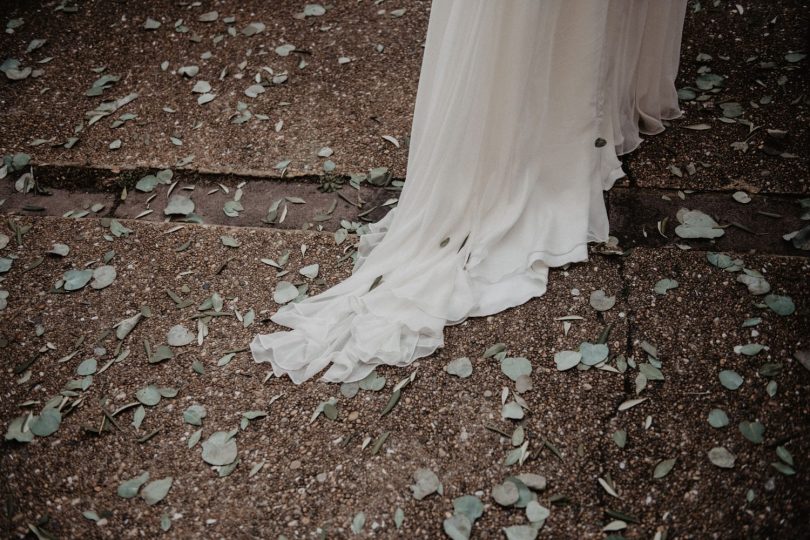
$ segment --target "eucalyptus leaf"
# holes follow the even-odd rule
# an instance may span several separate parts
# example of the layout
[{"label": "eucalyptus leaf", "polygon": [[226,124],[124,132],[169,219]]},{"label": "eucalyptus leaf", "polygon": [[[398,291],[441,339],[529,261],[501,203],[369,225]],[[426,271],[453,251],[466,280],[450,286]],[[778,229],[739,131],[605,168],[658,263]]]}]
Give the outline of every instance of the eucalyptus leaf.
[{"label": "eucalyptus leaf", "polygon": [[93,280],[89,285],[94,289],[101,289],[105,288],[113,283],[117,276],[116,270],[114,266],[104,265],[94,269],[92,274]]},{"label": "eucalyptus leaf", "polygon": [[191,425],[198,426],[202,426],[202,420],[206,415],[206,411],[205,407],[201,405],[196,404],[190,406],[184,411],[183,416],[183,421]]},{"label": "eucalyptus leaf", "polygon": [[605,360],[610,352],[606,344],[594,344],[586,342],[581,343],[579,351],[581,356],[581,362],[586,365],[591,366],[598,364]]},{"label": "eucalyptus leaf", "polygon": [[472,375],[473,371],[472,363],[468,357],[461,357],[453,360],[445,366],[445,370],[448,374],[456,376],[460,378],[467,378]]},{"label": "eucalyptus leaf", "polygon": [[526,525],[513,525],[502,529],[505,535],[507,540],[534,540],[537,538],[538,530],[534,527]]},{"label": "eucalyptus leaf", "polygon": [[550,510],[540,504],[536,501],[530,501],[527,505],[525,510],[527,518],[530,522],[535,523],[543,522],[550,517]]},{"label": "eucalyptus leaf", "polygon": [[653,473],[653,478],[658,479],[662,478],[667,475],[668,475],[674,466],[678,458],[673,458],[671,459],[666,459],[659,462],[656,466]]},{"label": "eucalyptus leaf", "polygon": [[484,505],[480,499],[476,496],[470,495],[464,495],[453,500],[454,514],[460,514],[464,515],[473,523],[484,514]]},{"label": "eucalyptus leaf", "polygon": [[63,274],[64,288],[67,291],[74,291],[83,288],[90,280],[93,276],[93,270],[88,269],[82,270],[71,269]]},{"label": "eucalyptus leaf", "polygon": [[607,297],[605,291],[600,289],[591,292],[590,297],[590,305],[598,311],[606,311],[614,307],[616,300],[615,296]]},{"label": "eucalyptus leaf", "polygon": [[77,375],[81,376],[85,376],[92,375],[96,373],[97,367],[97,360],[94,358],[89,358],[80,363],[77,369]]},{"label": "eucalyptus leaf", "polygon": [[296,298],[299,294],[298,289],[291,283],[287,281],[279,281],[277,284],[273,294],[273,300],[279,304],[285,304]]},{"label": "eucalyptus leaf", "polygon": [[59,243],[54,243],[51,249],[45,253],[62,257],[68,255],[70,249],[67,245]]},{"label": "eucalyptus leaf", "polygon": [[421,500],[430,495],[437,492],[442,493],[442,485],[435,473],[428,469],[424,468],[419,468],[413,473],[414,484],[410,486],[413,496],[417,500]]},{"label": "eucalyptus leaf", "polygon": [[736,372],[732,370],[724,370],[719,373],[719,379],[721,384],[726,388],[730,390],[736,390],[742,385],[744,381],[742,377]]},{"label": "eucalyptus leaf", "polygon": [[517,381],[518,378],[523,375],[529,376],[532,371],[532,367],[531,363],[527,358],[521,357],[506,357],[501,362],[501,371],[513,381]]},{"label": "eucalyptus leaf", "polygon": [[234,462],[237,457],[238,450],[236,442],[233,438],[233,432],[217,431],[208,437],[202,444],[202,457],[205,462],[217,466],[227,465]]},{"label": "eucalyptus leaf", "polygon": [[575,351],[570,351],[569,350],[556,352],[554,358],[558,370],[562,371],[570,369],[576,366],[582,358],[581,352]]},{"label": "eucalyptus leaf", "polygon": [[618,447],[623,449],[625,447],[627,439],[627,434],[625,430],[618,430],[614,432],[612,437],[615,443]]},{"label": "eucalyptus leaf", "polygon": [[781,460],[788,465],[793,466],[794,462],[792,455],[784,446],[778,446],[776,449],[776,453]]},{"label": "eucalyptus leaf", "polygon": [[517,486],[512,482],[507,481],[495,486],[492,490],[491,494],[493,499],[501,506],[510,506],[516,503],[519,499],[519,494]]},{"label": "eucalyptus leaf", "polygon": [[510,419],[519,420],[524,417],[524,413],[522,407],[516,402],[512,401],[504,405],[502,409],[502,417],[505,419]]},{"label": "eucalyptus leaf", "polygon": [[665,295],[667,291],[678,287],[679,283],[675,280],[666,278],[660,280],[655,284],[654,289],[657,294]]},{"label": "eucalyptus leaf", "polygon": [[172,195],[164,209],[164,215],[171,216],[177,215],[186,216],[194,212],[195,206],[194,202],[188,197],[181,195]]},{"label": "eucalyptus leaf", "polygon": [[143,484],[147,482],[149,478],[149,472],[145,472],[140,475],[129,480],[125,481],[118,485],[117,492],[118,496],[127,499],[134,498]]},{"label": "eucalyptus leaf", "polygon": [[763,441],[763,437],[765,429],[764,425],[757,421],[752,422],[746,421],[742,421],[739,425],[739,429],[743,436],[751,442],[757,444],[761,444]]},{"label": "eucalyptus leaf", "polygon": [[158,404],[162,397],[156,385],[149,385],[140,389],[136,393],[136,399],[145,406],[153,406]]},{"label": "eucalyptus leaf", "polygon": [[736,457],[723,447],[713,447],[708,453],[709,460],[716,466],[722,468],[733,468],[735,463]]},{"label": "eucalyptus leaf", "polygon": [[151,506],[163,500],[167,495],[172,486],[173,480],[172,476],[161,479],[152,481],[145,485],[141,491],[141,496],[147,504]]},{"label": "eucalyptus leaf", "polygon": [[167,334],[167,340],[169,346],[176,347],[180,347],[188,345],[196,341],[196,336],[182,324],[179,324],[172,327]]},{"label": "eucalyptus leaf", "polygon": [[714,408],[710,412],[708,416],[708,421],[711,426],[718,429],[727,426],[729,423],[729,419],[726,413],[721,409]]},{"label": "eucalyptus leaf", "polygon": [[768,294],[764,299],[765,304],[773,311],[782,316],[786,316],[795,312],[795,305],[791,298],[792,297],[773,294]]},{"label": "eucalyptus leaf", "polygon": [[46,437],[51,435],[57,431],[61,423],[62,418],[60,413],[57,409],[51,408],[44,408],[39,416],[34,416],[29,425],[30,432],[39,437]]},{"label": "eucalyptus leaf", "polygon": [[470,536],[472,528],[472,522],[469,517],[463,514],[454,514],[452,517],[448,518],[443,521],[443,529],[448,538],[452,540],[467,540]]}]

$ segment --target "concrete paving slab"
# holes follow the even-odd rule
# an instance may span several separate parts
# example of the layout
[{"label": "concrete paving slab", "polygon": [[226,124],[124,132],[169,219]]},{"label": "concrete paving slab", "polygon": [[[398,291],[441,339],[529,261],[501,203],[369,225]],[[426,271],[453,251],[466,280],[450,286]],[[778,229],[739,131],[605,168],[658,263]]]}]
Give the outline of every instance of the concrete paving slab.
[{"label": "concrete paving slab", "polygon": [[[38,163],[92,164],[126,168],[139,166],[166,167],[193,155],[192,168],[275,171],[275,164],[289,159],[288,175],[319,173],[326,159],[316,155],[322,147],[331,146],[337,173],[345,174],[385,165],[403,177],[429,4],[426,0],[407,0],[394,6],[365,2],[337,2],[322,15],[295,19],[305,4],[288,0],[268,4],[259,0],[220,3],[216,6],[192,5],[163,0],[146,3],[112,4],[100,1],[82,2],[77,13],[56,12],[50,4],[11,2],[4,11],[8,19],[21,19],[25,22],[11,34],[0,35],[0,49],[25,65],[44,70],[41,76],[20,81],[0,80],[0,100],[5,112],[0,120],[0,153],[28,151]],[[104,101],[119,99],[136,92],[139,97],[91,127],[84,116]],[[121,77],[99,96],[89,97],[84,93],[104,74]],[[200,106],[192,89],[199,80],[207,81],[216,99]],[[267,79],[265,92],[252,99],[245,94],[258,75]],[[84,121],[85,127],[72,149],[61,146],[74,134],[74,127]],[[127,112],[138,117],[114,129],[109,125]],[[251,22],[265,25],[261,32],[248,36],[242,32]],[[187,77],[177,72],[184,66],[198,66],[198,74]],[[33,39],[47,39],[43,46],[27,54],[26,50]],[[216,8],[218,20],[204,23],[197,19]],[[296,50],[281,57],[274,49],[289,43]],[[239,102],[246,103],[251,119],[238,123],[246,111],[238,110]],[[143,28],[148,18],[162,23],[155,31]],[[398,138],[400,149],[383,139],[383,134]],[[269,79],[287,73],[286,81],[275,84]],[[119,150],[108,149],[113,140],[122,141]],[[28,144],[37,139],[49,141],[36,147]],[[50,56],[53,61],[37,64]]]},{"label": "concrete paving slab", "polygon": [[[179,182],[169,194],[169,186],[162,185],[147,193],[129,189],[125,200],[115,207],[114,216],[131,220],[149,210],[154,211],[140,218],[149,221],[163,221],[167,219],[164,210],[171,194],[189,197],[195,204],[194,213],[200,216],[204,223],[246,227],[262,227],[271,226],[282,229],[315,229],[335,232],[341,225],[341,219],[357,222],[374,221],[385,214],[399,196],[399,189],[362,185],[357,189],[346,186],[338,191],[322,191],[319,183],[291,180],[281,182],[273,181],[237,182],[226,180],[222,182]],[[242,208],[235,216],[226,214],[224,208],[227,203],[238,198]],[[275,203],[277,208],[276,216],[271,223],[267,222],[268,211]]]},{"label": "concrete paving slab", "polygon": [[[174,166],[194,156],[185,166],[197,170],[281,176],[277,164],[290,159],[286,175],[320,174],[327,159],[333,160],[338,174],[360,173],[377,166],[388,166],[396,178],[405,178],[410,128],[429,13],[427,0],[404,0],[394,5],[360,2],[338,2],[322,15],[295,19],[303,5],[289,0],[274,2],[272,9],[262,1],[220,2],[215,23],[198,20],[211,6],[178,4],[166,0],[144,3],[83,2],[76,14],[53,10],[53,6],[15,0],[7,4],[6,17],[24,22],[11,33],[0,34],[0,47],[24,66],[43,70],[42,75],[19,81],[0,80],[0,100],[5,112],[0,119],[0,153],[29,152],[37,164],[88,166],[104,169]],[[694,4],[687,12],[679,87],[696,88],[696,76],[708,69],[725,77],[722,92],[705,91],[703,100],[684,101],[685,118],[675,121],[665,133],[652,137],[626,159],[638,185],[658,188],[733,189],[744,183],[772,193],[807,193],[808,187],[806,60],[790,61],[784,55],[807,48],[807,11],[801,0],[782,0],[768,3]],[[138,98],[81,132],[78,141],[70,150],[63,147],[87,113],[104,101],[120,99],[136,91]],[[272,78],[266,67],[289,77],[281,84],[267,83],[266,91],[253,99],[244,93],[257,75]],[[83,95],[103,74],[121,77],[99,96]],[[208,82],[217,98],[200,106],[192,89],[200,81]],[[743,114],[723,119],[722,103],[741,103]],[[680,178],[671,172],[672,165],[684,170],[692,162],[698,173]],[[264,31],[248,37],[241,32],[252,22],[262,22]],[[243,123],[232,123],[245,112],[236,110],[241,100],[253,116]],[[196,65],[200,73],[189,77],[177,73],[180,67]],[[276,47],[291,43],[298,48],[284,57],[275,52]],[[123,113],[138,116],[119,127],[110,127]],[[162,24],[155,31],[143,28],[148,17]],[[335,151],[328,159],[316,154],[326,145]],[[34,39],[46,39],[43,46],[26,52]],[[385,134],[398,138],[399,148],[382,138]],[[685,127],[704,123],[709,128],[698,132]],[[749,146],[745,152],[730,145],[744,142]],[[112,151],[108,145],[120,139],[121,147]]]},{"label": "concrete paving slab", "polygon": [[[799,471],[795,476],[783,476],[770,464],[780,462],[775,449],[782,445],[794,456],[810,456],[807,437],[808,392],[810,373],[795,358],[796,351],[807,350],[810,339],[810,290],[806,287],[809,266],[806,259],[741,255],[746,267],[764,273],[774,293],[790,296],[797,307],[795,313],[783,317],[767,308],[758,307],[764,297],[751,295],[743,284],[735,283],[736,274],[709,265],[705,253],[692,253],[669,249],[639,249],[626,259],[623,273],[629,293],[629,320],[635,362],[646,362],[647,354],[640,345],[644,339],[656,347],[665,381],[653,382],[639,396],[650,400],[617,416],[615,427],[627,430],[627,446],[624,451],[613,445],[606,457],[612,465],[608,469],[620,487],[623,500],[646,523],[658,523],[672,537],[732,537],[765,536],[801,537],[804,533],[801,516],[807,512],[808,485]],[[712,448],[722,446],[737,457],[733,470],[713,466],[706,455]],[[742,421],[761,422],[765,427],[764,440],[758,445],[744,438],[738,426]],[[722,370],[734,370],[745,380],[736,392],[723,387],[718,378]],[[717,430],[706,421],[713,407],[725,410],[730,424]],[[665,459],[678,459],[670,474],[658,480],[651,480],[656,464]],[[656,282],[663,278],[677,279],[679,286],[662,295],[652,291]],[[769,348],[751,356],[735,352],[735,348],[752,342]],[[778,364],[781,368],[779,375],[763,376],[760,371],[768,364]],[[771,380],[778,386],[774,396],[768,395],[767,386]],[[762,318],[756,326],[743,327],[744,320]],[[632,389],[636,370],[627,382]],[[644,428],[649,414],[652,426]]]},{"label": "concrete paving slab", "polygon": [[[810,156],[807,151],[809,102],[807,58],[797,61],[791,52],[807,49],[810,26],[805,2],[782,0],[777,2],[693,3],[687,8],[679,74],[676,84],[679,89],[690,88],[696,99],[680,101],[684,116],[672,122],[665,132],[651,137],[626,159],[637,183],[641,187],[708,189],[737,189],[752,184],[765,193],[807,193],[810,188]],[[722,76],[721,90],[701,90],[697,80],[704,72]],[[723,107],[733,103],[740,104],[739,110],[725,113]],[[686,170],[690,163],[696,165],[696,174],[689,175]],[[671,167],[678,167],[684,176],[678,177]]]},{"label": "concrete paving slab", "polygon": [[[609,348],[619,352],[626,341],[621,301],[610,312],[598,313],[587,304],[590,291],[599,288],[620,296],[619,259],[596,257],[591,264],[555,272],[547,296],[489,318],[475,318],[447,330],[444,350],[414,365],[419,373],[392,414],[379,418],[394,383],[412,370],[380,369],[389,382],[380,393],[364,392],[350,400],[340,396],[338,421],[307,422],[320,401],[339,395],[337,386],[315,382],[297,387],[285,380],[264,380],[268,368],[253,363],[244,351],[222,368],[215,365],[226,351],[244,347],[254,333],[280,329],[265,318],[276,308],[270,298],[276,272],[257,260],[290,249],[290,270],[317,260],[322,264],[323,285],[312,284],[314,292],[349,275],[348,265],[334,263],[342,254],[328,234],[193,226],[168,234],[168,224],[121,221],[135,232],[109,243],[98,219],[13,218],[34,226],[23,238],[23,246],[6,248],[18,256],[2,287],[10,292],[3,316],[7,358],[2,410],[3,426],[30,406],[19,406],[33,397],[35,410],[74,377],[81,361],[96,355],[100,366],[115,356],[118,340],[104,332],[113,324],[149,306],[152,316],[141,321],[122,344],[132,354],[93,379],[81,405],[66,417],[57,435],[25,445],[9,443],[1,463],[15,511],[4,521],[7,531],[21,531],[47,513],[52,517],[47,528],[66,536],[114,537],[157,533],[162,512],[174,517],[169,536],[210,535],[310,535],[321,525],[337,536],[345,536],[357,511],[369,516],[365,534],[395,535],[391,516],[399,505],[406,512],[403,533],[415,537],[437,536],[454,497],[479,492],[489,509],[476,526],[482,535],[497,534],[500,526],[526,522],[522,511],[501,509],[488,498],[491,487],[516,471],[538,472],[547,476],[550,487],[539,497],[548,506],[551,494],[564,495],[570,504],[554,507],[547,526],[552,535],[597,536],[603,516],[594,479],[600,472],[593,442],[602,436],[601,420],[623,390],[617,375],[605,372],[556,372],[551,351],[595,340],[607,322],[615,322]],[[533,364],[534,389],[523,394],[529,409],[524,426],[532,455],[522,467],[504,467],[501,463],[512,444],[484,427],[485,422],[511,434],[514,424],[500,418],[502,387],[514,388],[494,359],[481,356],[495,342],[506,342],[510,356],[526,356]],[[244,410],[268,410],[269,417],[254,421],[237,436],[242,462],[230,477],[220,480],[185,443],[197,428],[183,423],[182,412],[195,402],[206,406],[203,433],[235,427]],[[256,310],[256,323],[247,329],[234,317],[214,318],[203,346],[176,347],[172,360],[149,365],[143,343],[146,339],[154,351],[174,324],[185,324],[192,332],[194,307],[216,290],[225,299],[226,309]],[[49,295],[50,287],[66,269],[99,259],[112,248],[118,279],[108,289]],[[140,429],[132,428],[133,409],[117,416],[123,430],[93,435],[85,429],[99,426],[102,401],[110,411],[133,401],[137,390],[149,384],[178,389],[178,395],[148,409]],[[119,483],[148,469],[154,479],[170,475],[176,479],[166,503],[153,507],[114,495]],[[445,486],[445,494],[418,503],[410,495],[411,474],[420,466],[436,470]],[[447,361],[465,355],[473,360],[474,376],[462,381],[442,371]],[[46,258],[38,267],[23,270],[57,239],[72,247],[66,259]],[[391,433],[378,456],[360,448],[364,439],[385,432]],[[55,347],[18,373],[13,371],[47,342]],[[557,316],[580,315],[566,338]],[[189,308],[178,309],[164,289],[194,301]],[[218,238],[230,233],[243,243],[239,249],[224,248]],[[95,525],[80,514],[89,508],[104,516],[102,525]],[[34,462],[53,473],[43,476],[21,465]],[[542,446],[543,438],[559,449],[561,460]],[[264,469],[251,479],[247,475],[253,465],[265,461]],[[153,440],[140,444],[135,440],[159,428]],[[202,376],[191,369],[195,359],[205,367]],[[191,248],[178,253],[173,249],[191,239]],[[80,353],[63,363],[57,361],[77,348]],[[228,257],[232,260],[218,275],[214,273]],[[299,246],[309,246],[302,259]]]},{"label": "concrete paving slab", "polygon": [[[807,257],[808,252],[795,247],[792,242],[784,240],[783,235],[802,229],[807,223],[801,219],[803,211],[796,197],[761,193],[748,193],[749,202],[741,203],[734,199],[732,192],[685,192],[678,190],[647,189],[634,186],[629,188],[615,187],[606,193],[610,222],[611,234],[618,237],[623,248],[642,246],[650,248],[680,245],[702,250],[728,250],[742,253],[751,252]],[[711,216],[723,227],[724,235],[715,239],[684,239],[675,232],[679,224],[677,217],[678,211],[683,208],[701,211]]]}]

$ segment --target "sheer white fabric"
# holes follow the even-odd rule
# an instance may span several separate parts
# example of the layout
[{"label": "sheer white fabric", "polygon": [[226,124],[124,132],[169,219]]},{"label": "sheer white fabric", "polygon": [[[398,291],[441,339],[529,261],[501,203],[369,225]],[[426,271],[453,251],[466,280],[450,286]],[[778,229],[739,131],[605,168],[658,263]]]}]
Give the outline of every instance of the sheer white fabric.
[{"label": "sheer white fabric", "polygon": [[588,259],[587,243],[607,241],[609,229],[603,194],[623,173],[617,156],[638,146],[640,133],[655,133],[663,129],[661,120],[679,116],[675,83],[686,0],[433,0],[415,105],[405,183],[397,206],[359,238],[358,255],[351,277],[319,294],[281,307],[270,319],[293,330],[255,336],[250,346],[255,361],[271,363],[274,373],[300,383],[322,372],[324,381],[359,381],[378,365],[405,366],[444,345],[443,328],[471,317],[493,314],[545,294],[549,268]]}]

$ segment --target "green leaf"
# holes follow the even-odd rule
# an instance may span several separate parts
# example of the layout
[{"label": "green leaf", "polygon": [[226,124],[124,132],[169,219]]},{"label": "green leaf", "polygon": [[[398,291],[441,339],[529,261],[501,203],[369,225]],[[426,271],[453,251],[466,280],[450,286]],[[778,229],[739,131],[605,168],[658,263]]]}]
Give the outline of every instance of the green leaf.
[{"label": "green leaf", "polygon": [[757,421],[752,422],[746,421],[741,421],[738,428],[745,438],[756,444],[761,444],[763,440],[763,436],[765,429],[764,425]]},{"label": "green leaf", "polygon": [[473,371],[472,363],[468,357],[461,357],[451,361],[451,362],[446,365],[444,369],[448,374],[456,376],[463,379],[472,375]]},{"label": "green leaf", "polygon": [[665,477],[671,471],[675,464],[678,458],[673,458],[660,461],[656,466],[653,473],[653,478],[658,479]]},{"label": "green leaf", "polygon": [[144,405],[149,406],[157,405],[162,397],[156,385],[149,385],[140,389],[136,393],[136,399]]},{"label": "green leaf", "polygon": [[665,295],[668,290],[673,289],[678,287],[679,283],[673,279],[666,278],[660,280],[655,284],[654,289],[656,293],[661,295]]},{"label": "green leaf", "polygon": [[581,362],[586,365],[591,366],[598,364],[605,360],[608,357],[609,351],[607,344],[595,344],[584,342],[580,344],[579,352],[581,357]]},{"label": "green leaf", "polygon": [[623,449],[625,447],[627,439],[627,434],[625,430],[618,430],[614,432],[612,437],[615,443],[618,447]]},{"label": "green leaf", "polygon": [[461,514],[455,514],[450,518],[448,518],[443,521],[443,529],[446,535],[452,540],[467,540],[470,536],[472,528],[472,523],[468,516]]},{"label": "green leaf", "polygon": [[61,413],[57,410],[53,408],[44,408],[39,416],[34,416],[29,425],[30,432],[39,437],[46,437],[51,435],[57,431],[61,423]]},{"label": "green leaf", "polygon": [[605,291],[600,289],[591,292],[589,301],[591,306],[598,311],[606,311],[611,309],[616,303],[616,296],[607,297]]},{"label": "green leaf", "polygon": [[117,491],[118,496],[127,499],[132,498],[136,496],[141,486],[147,482],[149,478],[149,472],[145,472],[142,474],[129,480],[123,482],[118,486]]},{"label": "green leaf", "polygon": [[790,452],[783,446],[777,446],[776,453],[781,460],[790,466],[794,466],[794,461],[792,456]]},{"label": "green leaf", "polygon": [[555,353],[554,359],[558,370],[562,371],[570,369],[576,366],[582,358],[581,352],[575,351],[566,351],[568,350]]},{"label": "green leaf", "polygon": [[413,477],[415,484],[411,485],[410,488],[413,493],[413,497],[417,500],[421,500],[435,492],[442,493],[442,485],[435,473],[428,469],[424,468],[419,468],[414,472]]},{"label": "green leaf", "polygon": [[532,369],[531,362],[527,359],[523,357],[506,357],[501,362],[501,369],[504,374],[512,380],[515,381],[522,375],[530,376]]},{"label": "green leaf", "polygon": [[721,384],[726,388],[730,390],[736,390],[742,385],[744,381],[742,377],[736,372],[732,370],[724,370],[719,373],[719,379]]},{"label": "green leaf", "polygon": [[217,431],[207,438],[202,444],[202,457],[205,462],[217,466],[227,465],[232,463],[236,460],[238,452],[236,441],[233,438],[233,432]]},{"label": "green leaf", "polygon": [[768,294],[764,299],[765,304],[773,311],[782,316],[787,316],[795,312],[795,305],[792,300],[791,297],[772,294]]},{"label": "green leaf", "polygon": [[93,375],[97,370],[97,360],[94,358],[89,358],[80,363],[77,369],[77,375],[82,376],[86,376]]},{"label": "green leaf", "polygon": [[63,274],[64,288],[67,291],[72,291],[81,289],[89,282],[93,275],[93,270],[88,269],[82,270],[77,270],[73,269],[68,271]]},{"label": "green leaf", "polygon": [[735,463],[736,457],[723,447],[713,447],[708,453],[709,460],[716,466],[722,468],[733,468]]},{"label": "green leaf", "polygon": [[729,423],[729,419],[725,411],[715,408],[710,411],[708,417],[708,421],[711,426],[715,428],[721,428],[727,426]]},{"label": "green leaf", "polygon": [[172,485],[173,481],[173,477],[167,477],[162,479],[153,481],[144,486],[141,492],[141,496],[147,504],[151,506],[163,500],[167,495]]}]

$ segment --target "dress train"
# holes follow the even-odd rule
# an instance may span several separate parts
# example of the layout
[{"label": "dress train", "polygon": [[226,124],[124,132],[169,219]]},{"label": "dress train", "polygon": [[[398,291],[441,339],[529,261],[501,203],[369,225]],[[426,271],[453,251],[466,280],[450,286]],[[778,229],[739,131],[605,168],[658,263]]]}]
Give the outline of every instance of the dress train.
[{"label": "dress train", "polygon": [[359,381],[379,365],[405,366],[444,345],[443,328],[473,317],[497,313],[545,293],[549,268],[588,259],[587,243],[608,240],[608,220],[603,195],[623,173],[617,156],[636,148],[641,134],[662,131],[662,121],[680,115],[674,86],[686,0],[508,0],[433,0],[414,111],[406,178],[397,206],[360,236],[352,276],[317,295],[282,306],[270,319],[293,330],[255,336],[250,346],[255,361],[271,363],[274,373],[300,383],[323,371],[322,380],[334,382]]}]

